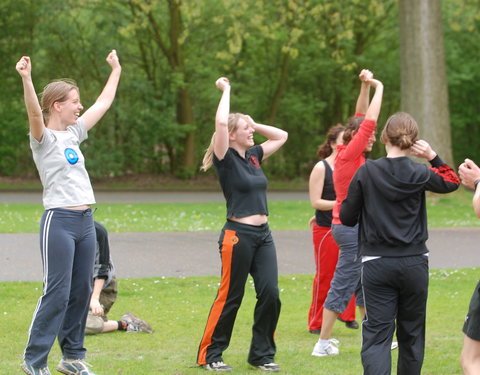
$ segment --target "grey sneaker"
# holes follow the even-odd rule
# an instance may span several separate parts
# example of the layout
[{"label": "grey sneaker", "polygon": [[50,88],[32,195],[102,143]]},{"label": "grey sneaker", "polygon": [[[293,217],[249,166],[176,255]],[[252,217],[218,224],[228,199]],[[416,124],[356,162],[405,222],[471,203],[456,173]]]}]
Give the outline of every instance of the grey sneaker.
[{"label": "grey sneaker", "polygon": [[56,369],[57,371],[67,375],[95,375],[89,368],[90,365],[86,363],[83,359],[61,359]]},{"label": "grey sneaker", "polygon": [[127,332],[141,332],[152,333],[153,331],[150,325],[143,320],[135,316],[133,313],[127,312],[122,316],[120,320],[126,323],[127,327]]},{"label": "grey sneaker", "polygon": [[209,371],[229,372],[230,371],[232,370],[232,367],[226,364],[222,361],[217,361],[219,362],[214,362],[201,366],[205,369]]},{"label": "grey sneaker", "polygon": [[278,364],[271,362],[272,363],[268,363],[261,365],[257,366],[260,370],[268,372],[276,372],[280,371],[280,367]]},{"label": "grey sneaker", "polygon": [[50,371],[49,371],[48,367],[38,368],[36,368],[24,361],[21,366],[22,369],[26,374],[31,375],[51,375]]}]

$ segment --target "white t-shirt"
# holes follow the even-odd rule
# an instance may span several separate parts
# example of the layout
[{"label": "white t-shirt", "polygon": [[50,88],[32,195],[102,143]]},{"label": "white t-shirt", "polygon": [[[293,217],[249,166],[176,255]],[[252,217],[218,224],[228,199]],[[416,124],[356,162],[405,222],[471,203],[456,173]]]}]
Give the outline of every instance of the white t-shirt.
[{"label": "white t-shirt", "polygon": [[81,142],[88,138],[87,130],[83,120],[79,119],[74,125],[68,126],[65,131],[59,131],[45,128],[42,139],[39,143],[31,134],[30,137],[30,145],[33,154],[33,158],[40,176],[43,187],[43,203],[46,210],[54,208],[95,204],[95,200],[90,180],[85,167],[85,159],[79,147]]}]

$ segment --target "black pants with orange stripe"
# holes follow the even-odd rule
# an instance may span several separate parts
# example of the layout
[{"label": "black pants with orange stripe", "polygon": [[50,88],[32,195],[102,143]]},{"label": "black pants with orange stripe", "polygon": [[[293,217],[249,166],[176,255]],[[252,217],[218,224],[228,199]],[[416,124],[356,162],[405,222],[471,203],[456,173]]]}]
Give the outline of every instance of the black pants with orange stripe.
[{"label": "black pants with orange stripe", "polygon": [[236,316],[244,295],[245,285],[249,274],[253,276],[257,300],[254,313],[253,334],[248,360],[251,365],[258,365],[273,362],[276,349],[274,335],[280,312],[281,303],[279,298],[278,279],[278,271],[275,247],[268,224],[260,226],[253,226],[230,221],[227,221],[222,230],[219,240],[220,251],[222,264],[222,273],[220,286],[209,315],[198,353],[197,362],[200,365],[219,361],[223,361],[222,354],[229,344]]}]

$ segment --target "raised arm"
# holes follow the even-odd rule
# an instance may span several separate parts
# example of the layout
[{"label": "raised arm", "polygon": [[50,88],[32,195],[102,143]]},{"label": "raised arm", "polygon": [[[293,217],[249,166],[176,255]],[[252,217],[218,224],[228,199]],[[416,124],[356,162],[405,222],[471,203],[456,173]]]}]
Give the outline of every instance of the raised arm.
[{"label": "raised arm", "polygon": [[359,75],[359,79],[361,80],[361,87],[359,95],[357,99],[355,113],[356,115],[359,114],[365,115],[369,105],[370,86],[371,85],[367,82],[373,78],[373,73],[367,69],[363,69]]},{"label": "raised arm", "polygon": [[220,160],[224,158],[229,146],[229,140],[228,121],[230,110],[230,94],[231,88],[228,78],[222,77],[215,82],[217,88],[223,92],[217,109],[215,121],[214,155]]},{"label": "raised arm", "polygon": [[365,117],[366,120],[377,121],[380,111],[382,102],[383,94],[383,83],[378,80],[372,78],[366,81],[369,85],[375,88],[375,92],[366,112]]},{"label": "raised arm", "polygon": [[266,137],[268,140],[260,144],[264,152],[263,159],[264,160],[274,153],[285,143],[288,138],[288,133],[281,129],[277,128],[273,126],[256,123],[250,116],[247,116],[248,121],[255,131],[256,132]]},{"label": "raised arm", "polygon": [[473,161],[469,159],[465,159],[464,163],[461,164],[459,168],[459,173],[462,184],[470,188],[475,189],[474,196],[472,202],[475,213],[477,217],[480,217],[480,190],[479,186],[480,182],[480,169]]},{"label": "raised arm", "polygon": [[375,88],[375,92],[366,112],[365,117],[358,130],[354,135],[342,154],[342,158],[346,160],[353,160],[365,151],[365,149],[375,132],[377,120],[380,112],[383,95],[383,84],[379,81],[372,78],[367,81],[369,85]]},{"label": "raised arm", "polygon": [[21,76],[24,90],[24,99],[29,122],[30,133],[37,141],[41,141],[45,127],[42,111],[36,94],[31,75],[32,66],[30,57],[24,56],[16,63],[16,69]]},{"label": "raised arm", "polygon": [[121,66],[115,50],[112,50],[106,58],[107,63],[111,66],[112,70],[105,86],[97,100],[81,117],[84,121],[88,130],[90,130],[104,115],[111,105],[115,97],[121,73]]}]

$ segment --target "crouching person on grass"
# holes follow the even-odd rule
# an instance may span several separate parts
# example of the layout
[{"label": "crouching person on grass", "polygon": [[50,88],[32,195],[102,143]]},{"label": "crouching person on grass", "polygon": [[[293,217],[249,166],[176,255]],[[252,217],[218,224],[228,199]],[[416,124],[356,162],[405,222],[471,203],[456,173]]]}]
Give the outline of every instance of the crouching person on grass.
[{"label": "crouching person on grass", "polygon": [[89,335],[116,331],[133,332],[141,332],[152,333],[153,331],[149,324],[138,318],[132,313],[128,312],[123,315],[120,320],[108,320],[107,315],[117,298],[117,288],[118,284],[115,273],[115,269],[111,257],[108,236],[108,232],[104,226],[98,222],[94,222],[96,234],[96,251],[94,273],[94,281],[93,292],[90,301],[90,310],[87,319],[85,333]]}]

